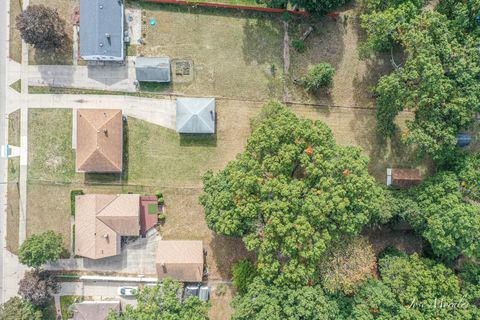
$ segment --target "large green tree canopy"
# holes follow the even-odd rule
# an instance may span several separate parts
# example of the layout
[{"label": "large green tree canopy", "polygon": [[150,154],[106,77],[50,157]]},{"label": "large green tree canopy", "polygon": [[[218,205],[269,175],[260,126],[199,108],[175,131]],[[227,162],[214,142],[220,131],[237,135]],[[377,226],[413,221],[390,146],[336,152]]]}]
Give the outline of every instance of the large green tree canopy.
[{"label": "large green tree canopy", "polygon": [[25,240],[20,248],[19,257],[19,261],[23,264],[25,264],[30,267],[38,268],[47,262],[58,260],[65,251],[63,244],[63,238],[61,234],[58,234],[52,231],[47,231],[41,234],[36,234],[31,236]]},{"label": "large green tree canopy", "polygon": [[338,319],[339,313],[338,307],[335,301],[325,296],[321,287],[317,285],[297,288],[292,288],[281,286],[274,286],[264,283],[260,278],[256,278],[252,284],[250,284],[248,292],[244,295],[238,296],[231,302],[236,310],[231,320],[301,320],[305,319],[314,320],[334,320]]},{"label": "large green tree canopy", "polygon": [[242,236],[248,249],[258,251],[258,268],[261,274],[272,281],[277,277],[290,283],[305,284],[317,277],[319,259],[332,239],[337,239],[344,234],[358,234],[363,226],[378,218],[383,198],[383,191],[367,172],[368,160],[360,154],[360,149],[336,145],[331,131],[323,122],[296,118],[295,114],[284,106],[276,102],[265,105],[262,115],[255,125],[244,152],[217,174],[209,172],[204,176],[204,191],[199,200],[205,209],[207,222],[210,228],[220,234],[231,236]]},{"label": "large green tree canopy", "polygon": [[411,192],[412,199],[417,203],[405,212],[405,218],[412,223],[416,230],[421,233],[423,237],[429,241],[435,254],[441,257],[451,260],[462,254],[471,257],[480,257],[480,206],[471,202],[465,198],[466,194],[462,190],[460,186],[461,182],[453,172],[441,172]]},{"label": "large green tree canopy", "polygon": [[408,143],[419,145],[420,150],[431,155],[435,159],[440,159],[453,152],[456,145],[456,136],[459,131],[469,127],[474,120],[475,112],[480,111],[480,54],[473,41],[466,41],[458,39],[450,21],[443,15],[436,12],[424,12],[407,24],[403,24],[402,29],[398,31],[400,42],[406,52],[406,60],[404,65],[393,73],[382,78],[376,86],[379,129],[383,134],[393,134],[395,127],[393,120],[399,112],[406,109],[414,111],[415,116],[414,120],[407,123],[407,129],[402,138]]},{"label": "large green tree canopy", "polygon": [[455,276],[452,270],[429,259],[421,258],[417,255],[393,254],[379,259],[380,280],[371,280],[363,285],[358,293],[353,299],[351,319],[364,320],[376,319],[383,320],[391,319],[398,320],[402,319],[429,320],[444,319],[448,320],[463,319],[478,319],[479,310],[464,297],[459,279]]}]

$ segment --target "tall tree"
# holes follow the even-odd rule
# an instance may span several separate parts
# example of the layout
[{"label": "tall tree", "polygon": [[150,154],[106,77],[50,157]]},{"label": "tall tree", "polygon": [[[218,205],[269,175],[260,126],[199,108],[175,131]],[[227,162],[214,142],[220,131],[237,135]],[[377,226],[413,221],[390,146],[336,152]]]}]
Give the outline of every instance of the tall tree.
[{"label": "tall tree", "polygon": [[404,254],[387,255],[379,260],[380,280],[370,280],[361,287],[353,299],[351,306],[351,314],[348,318],[360,320],[400,320],[404,319],[427,320],[445,319],[450,320],[460,319],[471,320],[478,319],[479,309],[473,305],[463,296],[459,280],[454,274],[452,270],[431,260],[422,258],[415,254],[408,256]]},{"label": "tall tree", "polygon": [[198,297],[191,296],[182,300],[180,295],[181,293],[181,287],[179,283],[170,279],[167,279],[153,287],[145,287],[136,293],[137,305],[134,307],[128,305],[120,316],[112,312],[107,319],[112,320],[147,320],[154,319],[177,320],[208,320],[208,314],[209,304],[201,301]]},{"label": "tall tree", "polygon": [[19,14],[16,19],[16,27],[19,31],[23,40],[27,43],[32,45],[36,48],[43,49],[62,48],[66,42],[67,35],[65,32],[65,22],[59,15],[56,9],[49,8],[43,5],[29,5],[26,9]]},{"label": "tall tree", "polygon": [[247,143],[245,151],[227,165],[225,169],[216,174],[209,172],[204,175],[204,191],[199,200],[205,209],[207,222],[210,228],[220,234],[231,236],[241,236],[249,250],[255,250],[258,254],[258,270],[265,278],[304,285],[318,278],[318,264],[320,257],[332,239],[339,239],[343,234],[357,235],[367,223],[380,218],[380,208],[384,194],[382,190],[368,173],[368,160],[362,156],[358,148],[337,146],[329,128],[321,122],[296,118],[294,113],[279,103],[273,102],[265,106],[259,120],[254,121],[254,129]]},{"label": "tall tree", "polygon": [[321,287],[317,285],[313,286],[294,288],[279,286],[274,286],[264,283],[260,278],[256,278],[245,295],[235,297],[231,305],[236,309],[231,320],[285,320],[283,319],[296,320],[306,319],[313,320],[334,320],[338,319],[339,311],[336,302],[325,295]]},{"label": "tall tree", "polygon": [[13,297],[6,302],[0,306],[0,320],[42,320],[43,316],[41,311],[36,309],[29,301],[22,299],[18,297]]},{"label": "tall tree", "polygon": [[48,231],[41,234],[33,235],[24,241],[19,250],[19,261],[23,264],[25,264],[30,267],[38,268],[47,262],[58,260],[65,251],[63,247],[63,238],[61,234],[58,234],[52,231]]},{"label": "tall tree", "polygon": [[24,276],[22,280],[20,280],[18,293],[21,297],[30,301],[33,305],[38,306],[45,306],[51,301],[53,293],[57,293],[59,289],[59,285],[55,278],[51,275],[45,271],[41,270],[35,270],[31,271],[27,271]]},{"label": "tall tree", "polygon": [[441,257],[451,260],[462,254],[471,257],[480,257],[480,207],[465,200],[464,195],[462,194],[459,182],[455,174],[451,172],[442,172],[427,181],[417,189],[413,190],[413,197],[417,204],[417,210],[409,211],[405,218],[413,224],[415,229],[421,233],[430,243],[435,254]]},{"label": "tall tree", "polygon": [[375,90],[378,96],[377,103],[379,129],[382,134],[392,135],[396,129],[393,121],[398,113],[403,110],[412,110],[415,115],[414,120],[406,122],[408,130],[401,136],[405,142],[419,146],[420,151],[430,154],[435,160],[444,160],[455,151],[456,143],[456,136],[459,131],[468,128],[473,123],[475,112],[480,112],[480,56],[474,40],[458,39],[450,21],[443,15],[436,12],[423,12],[409,23],[404,25],[396,31],[399,36],[399,41],[404,49],[407,57],[404,66],[392,74],[382,77]]}]

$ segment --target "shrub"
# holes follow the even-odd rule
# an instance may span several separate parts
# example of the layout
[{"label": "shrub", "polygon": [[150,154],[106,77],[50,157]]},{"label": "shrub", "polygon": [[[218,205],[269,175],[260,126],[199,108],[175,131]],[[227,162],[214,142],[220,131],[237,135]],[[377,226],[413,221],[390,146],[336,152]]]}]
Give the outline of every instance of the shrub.
[{"label": "shrub", "polygon": [[297,51],[301,53],[305,51],[305,42],[303,40],[299,39],[296,39],[292,41],[292,45]]},{"label": "shrub", "polygon": [[257,273],[256,269],[252,262],[246,259],[235,263],[232,269],[233,277],[233,285],[236,290],[242,295],[246,293],[249,285],[254,279]]},{"label": "shrub", "polygon": [[339,292],[349,295],[355,293],[357,287],[368,279],[373,277],[376,269],[376,259],[374,251],[372,247],[364,237],[352,238],[343,240],[331,245],[328,251],[321,260],[320,267],[321,281],[323,286],[326,291],[332,294]]},{"label": "shrub", "polygon": [[166,219],[166,214],[162,212],[158,214],[158,218],[159,222],[164,222]]},{"label": "shrub", "polygon": [[19,259],[20,263],[25,264],[30,267],[37,268],[49,261],[56,261],[61,257],[65,250],[63,247],[63,238],[61,234],[58,234],[52,231],[48,231],[40,234],[33,235],[24,241],[19,250]]},{"label": "shrub", "polygon": [[33,305],[38,306],[46,306],[50,302],[52,297],[52,293],[58,293],[59,285],[54,276],[51,275],[45,271],[34,270],[32,271],[27,271],[24,276],[22,280],[20,280],[18,293],[21,297],[30,301]]},{"label": "shrub", "polygon": [[75,197],[78,195],[84,195],[84,194],[83,190],[72,190],[70,194],[71,204],[71,215],[74,216],[75,216]]},{"label": "shrub", "polygon": [[323,87],[326,88],[331,88],[333,85],[333,77],[335,73],[335,69],[331,65],[327,63],[319,63],[309,70],[308,74],[303,78],[303,82],[304,86],[307,91],[312,91],[317,90]]}]

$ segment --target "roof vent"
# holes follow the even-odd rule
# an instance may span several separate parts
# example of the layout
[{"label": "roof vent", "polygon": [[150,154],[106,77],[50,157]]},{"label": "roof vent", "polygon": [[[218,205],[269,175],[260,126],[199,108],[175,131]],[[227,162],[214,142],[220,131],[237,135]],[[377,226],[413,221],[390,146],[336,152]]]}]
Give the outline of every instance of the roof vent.
[{"label": "roof vent", "polygon": [[101,47],[103,47],[103,43],[100,42],[99,45]]},{"label": "roof vent", "polygon": [[112,36],[108,33],[105,33],[105,35],[108,39],[109,38]]},{"label": "roof vent", "polygon": [[99,8],[102,9],[103,9],[103,5],[99,5]]}]

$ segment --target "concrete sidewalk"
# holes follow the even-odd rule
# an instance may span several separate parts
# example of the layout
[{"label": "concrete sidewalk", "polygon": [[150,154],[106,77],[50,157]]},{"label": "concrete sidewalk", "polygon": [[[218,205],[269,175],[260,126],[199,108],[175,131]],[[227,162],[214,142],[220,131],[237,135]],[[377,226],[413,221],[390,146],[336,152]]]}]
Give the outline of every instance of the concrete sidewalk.
[{"label": "concrete sidewalk", "polygon": [[67,94],[61,95],[55,94],[31,94],[25,97],[19,95],[10,95],[8,101],[8,113],[20,108],[70,108],[74,109],[85,108],[122,109],[125,115],[137,118],[143,120],[171,129],[175,129],[176,116],[176,102],[174,98],[170,99],[154,99],[131,96],[109,95],[73,95]]}]

